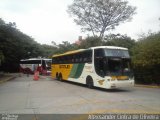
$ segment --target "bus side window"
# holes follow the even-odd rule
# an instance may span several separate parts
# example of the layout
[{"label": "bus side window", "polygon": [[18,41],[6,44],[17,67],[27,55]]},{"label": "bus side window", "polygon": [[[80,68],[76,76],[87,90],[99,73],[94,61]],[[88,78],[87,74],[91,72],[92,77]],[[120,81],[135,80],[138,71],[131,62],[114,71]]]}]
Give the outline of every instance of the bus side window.
[{"label": "bus side window", "polygon": [[75,59],[73,54],[72,56],[71,61],[71,63],[74,63]]},{"label": "bus side window", "polygon": [[79,57],[77,53],[75,56],[75,63],[78,63],[78,59]]},{"label": "bus side window", "polygon": [[79,62],[82,63],[83,61],[83,57],[81,52],[79,55]]},{"label": "bus side window", "polygon": [[55,63],[55,58],[52,58],[52,64]]},{"label": "bus side window", "polygon": [[69,62],[69,56],[66,56],[66,64],[70,63]]},{"label": "bus side window", "polygon": [[83,63],[87,62],[87,56],[85,51],[83,54]]},{"label": "bus side window", "polygon": [[69,56],[68,57],[68,63],[72,63],[72,55],[71,55]]},{"label": "bus side window", "polygon": [[46,65],[44,60],[42,60],[42,68],[45,69],[46,69]]},{"label": "bus side window", "polygon": [[52,58],[52,63],[55,63],[53,64],[57,63],[56,60],[57,62],[57,58]]},{"label": "bus side window", "polygon": [[59,58],[57,58],[59,57],[55,58],[55,62],[56,64],[59,63]]},{"label": "bus side window", "polygon": [[88,61],[89,63],[92,62],[92,50],[88,51]]},{"label": "bus side window", "polygon": [[95,68],[97,74],[101,76],[105,75],[104,74],[104,72],[103,74],[104,70],[103,57],[103,49],[95,49],[94,54]]},{"label": "bus side window", "polygon": [[64,64],[68,63],[68,57],[66,56],[64,56],[62,57],[63,61]]},{"label": "bus side window", "polygon": [[66,58],[67,57],[63,56],[61,58],[61,63],[64,64],[66,63]]},{"label": "bus side window", "polygon": [[60,60],[58,56],[56,59],[56,63],[60,63],[60,61],[58,60]]},{"label": "bus side window", "polygon": [[62,63],[62,58],[60,57],[59,56],[58,63]]},{"label": "bus side window", "polygon": [[95,49],[95,54],[94,52],[95,58],[98,57],[103,57],[104,56],[104,52],[103,49]]},{"label": "bus side window", "polygon": [[81,63],[84,63],[84,55],[85,57],[84,53],[81,53]]},{"label": "bus side window", "polygon": [[84,63],[85,62],[91,63],[92,61],[92,52],[93,51],[89,50],[87,51],[86,51],[84,55],[85,55]]}]

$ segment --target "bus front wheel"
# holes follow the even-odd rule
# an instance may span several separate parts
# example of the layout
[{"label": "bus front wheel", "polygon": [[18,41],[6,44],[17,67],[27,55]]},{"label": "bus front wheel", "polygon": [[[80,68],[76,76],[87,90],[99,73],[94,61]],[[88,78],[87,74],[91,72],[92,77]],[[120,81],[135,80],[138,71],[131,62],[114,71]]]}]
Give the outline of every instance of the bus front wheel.
[{"label": "bus front wheel", "polygon": [[92,77],[88,76],[86,79],[86,84],[88,88],[93,88],[94,86],[93,80]]}]

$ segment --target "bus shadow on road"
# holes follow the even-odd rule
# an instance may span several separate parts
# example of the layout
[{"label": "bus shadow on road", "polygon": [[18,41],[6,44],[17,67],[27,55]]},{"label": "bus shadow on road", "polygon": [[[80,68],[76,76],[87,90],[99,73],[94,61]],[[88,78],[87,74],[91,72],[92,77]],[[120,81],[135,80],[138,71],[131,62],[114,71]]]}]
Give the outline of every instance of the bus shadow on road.
[{"label": "bus shadow on road", "polygon": [[115,93],[120,92],[130,92],[132,90],[130,90],[123,88],[125,89],[120,88],[122,89],[118,88],[108,89],[102,88],[94,87],[94,89],[104,92],[113,92],[111,93],[117,92]]},{"label": "bus shadow on road", "polygon": [[[111,93],[118,92],[128,92],[133,91],[131,89],[123,88],[118,88],[108,89],[95,87],[91,88],[88,88],[87,85],[79,83],[76,83],[71,81],[63,80],[64,81],[60,81],[58,82],[63,82],[67,84],[70,84],[75,85],[81,87],[83,87],[91,90],[95,90],[103,92],[113,92]],[[56,81],[58,81],[57,79]]]}]

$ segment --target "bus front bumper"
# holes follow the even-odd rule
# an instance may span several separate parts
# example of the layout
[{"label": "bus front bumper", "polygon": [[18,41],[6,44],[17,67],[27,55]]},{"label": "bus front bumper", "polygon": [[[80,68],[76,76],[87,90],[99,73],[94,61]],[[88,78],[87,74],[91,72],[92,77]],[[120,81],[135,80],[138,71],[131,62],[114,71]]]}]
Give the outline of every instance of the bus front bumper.
[{"label": "bus front bumper", "polygon": [[107,88],[111,89],[114,88],[119,88],[132,87],[134,86],[134,80],[130,80],[120,81],[115,80],[117,81],[111,81],[107,83]]}]

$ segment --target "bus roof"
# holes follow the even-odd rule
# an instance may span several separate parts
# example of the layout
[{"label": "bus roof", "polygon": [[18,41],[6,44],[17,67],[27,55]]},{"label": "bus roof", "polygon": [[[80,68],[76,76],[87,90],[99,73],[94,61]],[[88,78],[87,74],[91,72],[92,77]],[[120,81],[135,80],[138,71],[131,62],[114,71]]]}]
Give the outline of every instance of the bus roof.
[{"label": "bus roof", "polygon": [[37,60],[50,60],[52,59],[44,58],[32,58],[28,59],[23,59],[19,61],[24,61]]},{"label": "bus roof", "polygon": [[77,50],[69,51],[62,54],[58,54],[51,56],[53,57],[57,57],[67,55],[76,53],[81,52],[86,50],[88,49],[79,49]]},{"label": "bus roof", "polygon": [[113,46],[98,46],[96,47],[91,47],[91,49],[106,48],[109,49],[115,49],[128,50],[128,48],[121,47]]},{"label": "bus roof", "polygon": [[115,49],[128,50],[128,48],[121,47],[113,46],[99,46],[95,47],[91,47],[87,49],[81,49],[70,51],[60,54],[53,55],[52,57],[57,57],[61,56],[68,55],[80,52],[92,49],[104,48],[109,49]]}]

